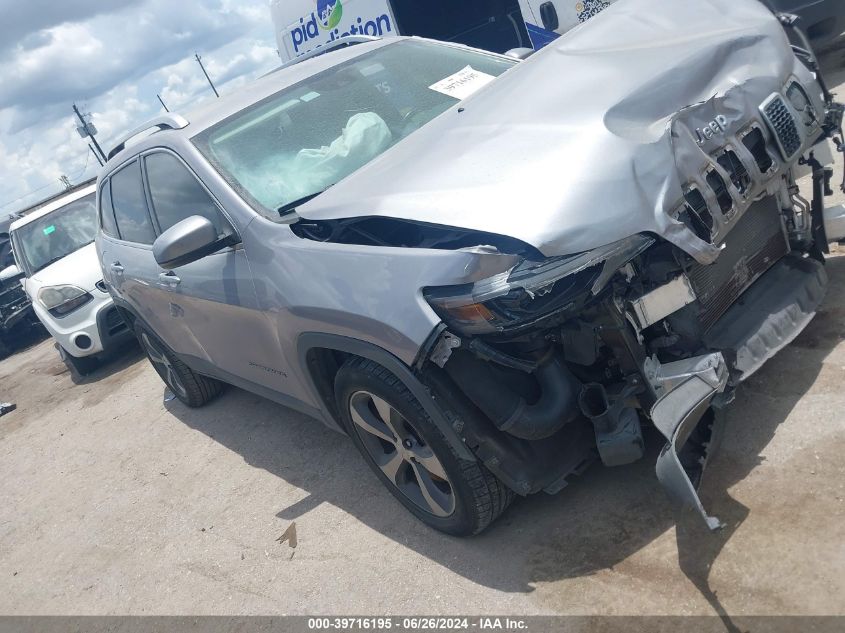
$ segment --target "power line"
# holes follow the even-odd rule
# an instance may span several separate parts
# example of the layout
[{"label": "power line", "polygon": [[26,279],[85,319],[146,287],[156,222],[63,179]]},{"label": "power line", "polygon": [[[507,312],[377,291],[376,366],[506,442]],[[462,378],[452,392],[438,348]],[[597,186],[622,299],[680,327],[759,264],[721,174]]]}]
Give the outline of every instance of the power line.
[{"label": "power line", "polygon": [[[101,167],[102,167],[104,163],[100,157],[96,152],[93,146],[89,143],[88,146],[91,153],[93,153],[100,166]],[[87,163],[86,161],[86,165],[87,167]]]},{"label": "power line", "polygon": [[[83,168],[79,173],[74,179],[75,180],[79,180],[81,177],[85,172],[87,170],[90,158],[90,153],[86,151],[86,158],[85,165]],[[92,149],[89,143],[89,147],[93,152],[93,147]],[[98,158],[97,156],[98,160],[99,162],[99,156]]]},{"label": "power line", "polygon": [[30,196],[49,187],[54,186],[51,182],[41,187],[35,189],[13,200],[0,204],[0,208],[2,208],[20,201],[25,199]]},{"label": "power line", "polygon": [[[51,182],[32,190],[13,200],[0,204],[0,209],[5,207],[21,201],[37,193],[53,186]],[[77,181],[80,179],[87,169],[90,161],[90,153],[86,153],[86,162],[83,168],[73,180]]]}]

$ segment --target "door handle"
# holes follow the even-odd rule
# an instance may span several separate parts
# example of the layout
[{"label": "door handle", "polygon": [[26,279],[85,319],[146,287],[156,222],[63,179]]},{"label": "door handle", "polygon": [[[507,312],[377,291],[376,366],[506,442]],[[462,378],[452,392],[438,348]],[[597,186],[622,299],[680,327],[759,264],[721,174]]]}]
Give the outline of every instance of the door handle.
[{"label": "door handle", "polygon": [[165,273],[160,273],[159,278],[160,283],[166,285],[173,287],[178,285],[182,280],[172,272],[163,272]]},{"label": "door handle", "polygon": [[110,267],[113,273],[122,274],[125,270],[123,266],[118,262],[113,262]]}]

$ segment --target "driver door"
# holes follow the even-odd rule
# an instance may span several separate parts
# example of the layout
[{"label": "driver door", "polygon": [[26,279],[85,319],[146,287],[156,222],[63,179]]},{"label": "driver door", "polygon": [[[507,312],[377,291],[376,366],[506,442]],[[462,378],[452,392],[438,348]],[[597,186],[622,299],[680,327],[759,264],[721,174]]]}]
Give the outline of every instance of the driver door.
[{"label": "driver door", "polygon": [[[158,266],[155,283],[166,309],[162,317],[164,321],[165,341],[175,352],[191,357],[193,368],[234,383],[241,379],[283,392],[288,369],[284,364],[277,336],[271,322],[259,308],[249,264],[244,250],[239,243],[168,272]],[[198,215],[209,218],[221,237],[237,233],[237,227],[181,158],[169,151],[159,150],[142,156],[152,216],[160,234],[187,217]]]}]

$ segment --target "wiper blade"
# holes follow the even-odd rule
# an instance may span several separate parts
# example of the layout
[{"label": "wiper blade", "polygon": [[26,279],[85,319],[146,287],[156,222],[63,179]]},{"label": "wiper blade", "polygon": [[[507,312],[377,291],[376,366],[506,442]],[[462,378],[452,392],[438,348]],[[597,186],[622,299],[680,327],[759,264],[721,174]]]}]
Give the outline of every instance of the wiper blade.
[{"label": "wiper blade", "polygon": [[298,199],[285,204],[277,209],[277,212],[282,216],[292,212],[299,206],[306,203],[319,195],[325,191],[325,189]]},{"label": "wiper blade", "polygon": [[66,256],[58,256],[60,257],[55,257],[49,260],[36,269],[35,272],[37,272],[59,261],[65,257]]}]

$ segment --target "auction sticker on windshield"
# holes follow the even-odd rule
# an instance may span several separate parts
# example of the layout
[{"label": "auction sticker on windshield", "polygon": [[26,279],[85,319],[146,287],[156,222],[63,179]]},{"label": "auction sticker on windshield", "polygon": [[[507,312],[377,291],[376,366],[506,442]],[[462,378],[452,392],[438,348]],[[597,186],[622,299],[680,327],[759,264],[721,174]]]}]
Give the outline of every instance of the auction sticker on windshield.
[{"label": "auction sticker on windshield", "polygon": [[455,98],[459,100],[463,100],[496,78],[494,76],[474,69],[469,65],[456,73],[437,82],[429,87],[430,89]]}]

